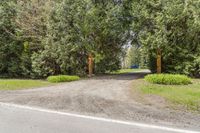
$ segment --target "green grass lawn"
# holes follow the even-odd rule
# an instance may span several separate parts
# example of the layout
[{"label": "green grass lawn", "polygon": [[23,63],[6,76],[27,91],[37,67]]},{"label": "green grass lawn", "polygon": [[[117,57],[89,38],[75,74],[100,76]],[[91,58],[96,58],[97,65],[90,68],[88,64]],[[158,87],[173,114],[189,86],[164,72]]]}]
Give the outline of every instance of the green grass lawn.
[{"label": "green grass lawn", "polygon": [[0,90],[13,90],[28,89],[40,87],[47,86],[51,85],[52,84],[46,81],[38,80],[27,80],[11,79],[0,79]]},{"label": "green grass lawn", "polygon": [[108,74],[124,74],[129,73],[140,72],[145,70],[147,69],[122,69],[120,70],[111,72]]},{"label": "green grass lawn", "polygon": [[161,85],[148,83],[143,80],[140,83],[139,88],[143,95],[147,94],[151,94],[160,96],[164,98],[172,103],[174,103],[174,105],[182,105],[188,109],[189,110],[191,110],[200,111],[200,81],[199,79],[195,79],[194,81],[193,79],[193,84],[187,85]]}]

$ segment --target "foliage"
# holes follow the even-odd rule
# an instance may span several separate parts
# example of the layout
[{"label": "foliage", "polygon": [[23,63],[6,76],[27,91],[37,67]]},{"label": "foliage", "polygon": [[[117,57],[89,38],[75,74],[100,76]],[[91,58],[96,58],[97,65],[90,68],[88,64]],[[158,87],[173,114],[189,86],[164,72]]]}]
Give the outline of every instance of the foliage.
[{"label": "foliage", "polygon": [[146,47],[147,50],[149,51],[151,67],[152,71],[156,71],[155,70],[156,61],[155,63],[156,54],[156,50],[161,48],[162,52],[163,68],[163,72],[172,73],[178,73],[187,74],[191,76],[199,77],[199,69],[198,65],[194,65],[195,60],[200,57],[199,52],[200,54],[200,44],[199,40],[200,32],[200,8],[198,8],[200,5],[200,0],[188,0],[184,1],[180,0],[147,0],[139,1],[141,0],[136,0],[132,2],[133,10],[133,15],[135,19],[133,22],[132,28],[136,35],[135,36],[138,43]]},{"label": "foliage", "polygon": [[[38,57],[43,59],[44,64],[42,69],[46,69],[47,73],[54,75],[59,74],[74,74],[83,75],[81,71],[85,71],[87,65],[86,60],[87,62],[87,55],[85,45],[81,40],[82,38],[81,33],[77,32],[78,31],[82,32],[81,31],[80,25],[84,18],[83,19],[85,12],[85,8],[84,10],[85,5],[83,1],[79,1],[77,0],[73,2],[68,0],[65,0],[55,5],[55,9],[52,10],[49,18],[49,22],[47,28],[47,36],[45,39],[44,44],[44,48],[45,49],[40,52],[38,52]],[[35,64],[40,64],[40,60],[38,63],[37,61],[37,57],[36,60],[32,61],[37,63]]]},{"label": "foliage", "polygon": [[[37,6],[32,6],[38,3],[34,0],[29,1],[31,2],[26,2],[22,0],[11,0],[5,1],[3,0],[0,5],[0,54],[1,52],[0,60],[1,64],[0,65],[0,72],[1,76],[16,77],[20,76],[26,77],[30,77],[32,72],[32,66],[31,68],[32,63],[31,56],[33,51],[35,51],[41,48],[41,46],[35,46],[36,44],[33,45],[33,43],[37,43],[37,45],[41,42],[42,37],[40,33],[38,33],[38,30],[40,30],[42,26],[37,26],[40,24],[44,24],[40,20],[40,22],[36,21],[36,17],[34,16],[37,16],[37,20],[41,18],[43,16],[39,15],[36,15],[38,10],[36,12],[35,7],[40,8]],[[34,36],[37,35],[37,38]]]},{"label": "foliage", "polygon": [[149,74],[151,75],[147,75],[145,78],[145,80],[151,83],[157,84],[172,85],[187,85],[192,83],[191,79],[188,77],[184,75],[172,74]]},{"label": "foliage", "polygon": [[130,21],[127,17],[131,15],[128,10],[130,7],[130,2],[127,0],[120,2],[111,0],[107,1],[77,0],[73,1],[69,0],[42,0],[44,1],[32,0],[28,1],[24,0],[7,0],[9,1],[2,0],[0,7],[0,51],[1,55],[0,60],[0,71],[1,75],[41,78],[51,75],[64,74],[70,74],[85,75],[87,72],[87,62],[88,54],[93,54],[95,61],[95,73],[101,73],[110,70],[116,70],[120,68],[120,57],[123,51],[123,46],[127,40],[129,34],[128,30]]},{"label": "foliage", "polygon": [[[87,62],[88,54],[93,54],[95,61],[95,73],[102,73],[108,70],[115,70],[119,69],[120,65],[120,55],[122,51],[123,42],[126,41],[126,29],[122,25],[124,21],[120,19],[123,18],[123,10],[121,5],[117,5],[113,2],[109,2],[101,3],[89,1],[76,0],[72,2],[71,0],[65,0],[56,5],[49,18],[47,29],[47,36],[44,42],[44,50],[38,53],[38,57],[33,59],[34,65],[32,69],[35,69],[35,65],[34,64],[41,65],[44,67],[38,66],[36,69],[41,68],[45,69],[46,75],[40,75],[42,76],[60,74],[70,74],[85,75],[87,71]],[[44,65],[41,64],[41,60],[37,60],[42,58],[42,62],[45,62]],[[47,64],[51,62],[53,66]]]},{"label": "foliage", "polygon": [[22,53],[20,59],[21,61],[20,68],[22,72],[21,73],[22,76],[26,77],[30,76],[32,72],[32,69],[31,64],[32,66],[31,57],[31,53],[30,46],[28,42],[25,42],[24,44]]},{"label": "foliage", "polygon": [[25,40],[29,42],[31,44],[31,48],[34,50],[36,50],[41,47],[40,44],[42,40],[46,34],[46,30],[48,18],[48,16],[50,12],[52,7],[54,7],[53,5],[53,1],[51,0],[44,0],[40,1],[36,0],[29,0],[28,2],[25,0],[17,0],[17,2],[14,6],[17,12],[17,15],[15,19],[14,20],[16,26],[18,26],[20,33],[20,38]]},{"label": "foliage", "polygon": [[46,79],[50,82],[55,83],[64,82],[68,82],[75,81],[80,79],[80,77],[76,76],[60,75],[56,76],[50,76]]},{"label": "foliage", "polygon": [[56,55],[55,51],[48,52],[46,51],[40,51],[36,53],[33,53],[31,58],[32,60],[32,76],[33,78],[37,78],[48,77],[50,75],[60,74],[59,73],[58,71],[57,73],[57,67],[59,67],[55,61],[56,59]]},{"label": "foliage", "polygon": [[200,77],[199,56],[200,58],[200,45],[199,41],[200,31],[200,8],[198,8],[200,4],[199,0],[189,0],[185,1],[179,0],[176,1],[172,0],[133,0],[80,0],[44,0],[40,1],[36,0],[1,0],[0,7],[0,74],[11,77],[16,76],[43,78],[52,75],[64,74],[73,75],[86,75],[88,71],[87,62],[88,55],[92,54],[95,62],[94,67],[95,73],[103,73],[120,69],[122,58],[125,53],[124,47],[130,43],[139,46],[140,50],[133,49],[134,53],[130,52],[130,56],[135,56],[139,54],[139,57],[129,61],[131,63],[139,63],[143,68],[148,61],[151,71],[155,71],[156,65],[156,49],[162,49],[163,72],[185,74],[195,77]]},{"label": "foliage", "polygon": [[14,1],[12,0],[6,1],[2,0],[0,6],[0,74],[3,75],[16,76],[21,73],[20,67],[19,64],[21,55],[23,48],[23,46],[18,38],[17,33],[17,28],[14,23],[12,19],[16,16],[16,12],[15,8],[13,8]]}]

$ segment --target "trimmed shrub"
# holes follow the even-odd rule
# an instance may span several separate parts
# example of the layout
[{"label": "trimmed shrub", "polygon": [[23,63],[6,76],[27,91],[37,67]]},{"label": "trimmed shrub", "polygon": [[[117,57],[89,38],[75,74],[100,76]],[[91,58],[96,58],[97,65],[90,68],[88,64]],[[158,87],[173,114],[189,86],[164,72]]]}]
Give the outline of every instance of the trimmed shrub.
[{"label": "trimmed shrub", "polygon": [[157,84],[172,85],[187,85],[192,83],[191,78],[188,77],[184,75],[174,74],[149,74],[151,75],[147,75],[145,78],[145,80],[151,83]]},{"label": "trimmed shrub", "polygon": [[74,76],[62,75],[59,75],[55,76],[49,76],[47,79],[48,81],[54,83],[65,82],[69,82],[78,80],[81,78],[78,76]]}]

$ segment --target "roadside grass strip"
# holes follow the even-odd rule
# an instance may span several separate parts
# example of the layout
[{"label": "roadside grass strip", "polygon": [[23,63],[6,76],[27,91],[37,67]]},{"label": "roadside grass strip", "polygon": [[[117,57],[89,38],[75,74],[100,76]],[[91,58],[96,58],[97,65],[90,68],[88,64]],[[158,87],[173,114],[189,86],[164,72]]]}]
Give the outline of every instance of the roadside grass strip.
[{"label": "roadside grass strip", "polygon": [[0,79],[0,90],[14,90],[29,89],[41,87],[52,85],[52,84],[46,81],[40,80],[31,80],[15,79]]}]

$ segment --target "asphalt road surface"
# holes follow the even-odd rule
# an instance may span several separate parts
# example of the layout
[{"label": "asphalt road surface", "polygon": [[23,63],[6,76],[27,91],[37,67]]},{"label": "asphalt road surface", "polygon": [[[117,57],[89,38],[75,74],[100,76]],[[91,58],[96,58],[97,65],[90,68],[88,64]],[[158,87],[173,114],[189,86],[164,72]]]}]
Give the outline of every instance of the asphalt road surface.
[{"label": "asphalt road surface", "polygon": [[178,133],[182,132],[189,133],[199,133],[185,130],[168,128],[164,127],[154,126],[145,124],[133,123],[118,121],[111,120],[100,118],[91,117],[62,113],[46,110],[14,105],[0,104],[0,133]]}]

